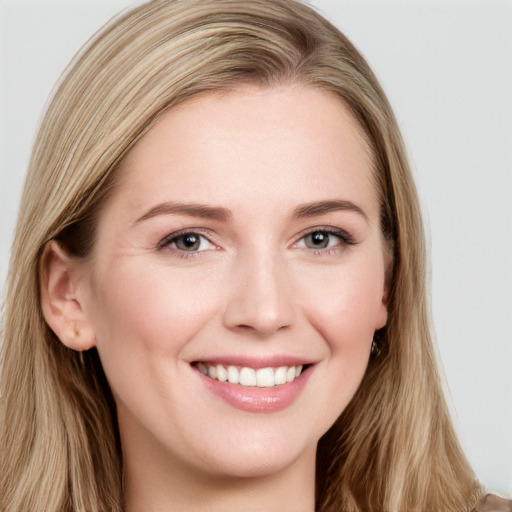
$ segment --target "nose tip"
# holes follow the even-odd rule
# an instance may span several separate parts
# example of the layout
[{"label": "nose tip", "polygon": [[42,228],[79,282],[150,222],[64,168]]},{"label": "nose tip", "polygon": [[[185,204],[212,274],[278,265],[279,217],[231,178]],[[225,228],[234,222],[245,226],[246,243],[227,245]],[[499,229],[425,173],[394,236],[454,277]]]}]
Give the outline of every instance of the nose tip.
[{"label": "nose tip", "polygon": [[246,332],[259,338],[268,337],[279,331],[290,327],[293,321],[294,311],[286,270],[267,258],[265,261],[260,260],[252,265],[241,265],[232,275],[232,292],[224,314],[224,323],[228,328]]},{"label": "nose tip", "polygon": [[260,338],[265,338],[270,336],[279,331],[288,327],[290,323],[281,310],[278,311],[278,306],[270,301],[266,301],[265,308],[253,306],[242,312],[243,317],[232,326],[240,330],[249,332]]}]

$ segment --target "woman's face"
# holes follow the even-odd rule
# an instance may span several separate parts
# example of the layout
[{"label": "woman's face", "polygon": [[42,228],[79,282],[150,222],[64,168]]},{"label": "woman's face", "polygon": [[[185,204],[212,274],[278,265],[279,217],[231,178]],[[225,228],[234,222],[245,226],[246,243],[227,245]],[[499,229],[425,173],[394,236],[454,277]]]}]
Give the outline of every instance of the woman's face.
[{"label": "woman's face", "polygon": [[119,168],[119,185],[101,213],[90,269],[83,277],[81,302],[116,401],[125,463],[141,465],[159,460],[163,467],[225,475],[256,476],[270,474],[288,467],[314,463],[316,444],[353,397],[366,369],[374,330],[383,327],[387,319],[385,273],[387,255],[379,225],[379,204],[372,176],[370,151],[347,108],[329,92],[298,86],[269,89],[245,87],[235,92],[203,95],[172,109],[135,145]]}]

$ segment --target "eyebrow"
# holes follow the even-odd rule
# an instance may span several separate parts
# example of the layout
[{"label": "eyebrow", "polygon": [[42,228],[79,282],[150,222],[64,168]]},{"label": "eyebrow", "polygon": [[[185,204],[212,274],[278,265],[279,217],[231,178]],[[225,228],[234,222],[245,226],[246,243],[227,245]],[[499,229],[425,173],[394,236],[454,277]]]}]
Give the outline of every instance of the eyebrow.
[{"label": "eyebrow", "polygon": [[[182,215],[194,217],[211,219],[221,221],[228,221],[232,216],[231,211],[225,208],[197,203],[163,202],[152,208],[142,216],[136,220],[134,224],[136,224],[160,215]],[[350,201],[341,199],[334,199],[308,203],[297,207],[293,212],[292,217],[299,218],[305,218],[318,216],[337,211],[352,211],[358,213],[368,222],[368,217],[364,210]]]},{"label": "eyebrow", "polygon": [[222,221],[226,221],[231,217],[231,213],[228,209],[220,207],[215,207],[203,204],[195,203],[164,202],[155,206],[134,222],[136,224],[160,215],[182,215],[194,217],[212,219]]},{"label": "eyebrow", "polygon": [[294,212],[294,217],[299,218],[304,218],[318,216],[329,213],[339,211],[352,211],[359,214],[368,222],[369,220],[368,216],[362,208],[350,201],[341,199],[334,199],[332,200],[328,200],[310,203],[297,207]]}]

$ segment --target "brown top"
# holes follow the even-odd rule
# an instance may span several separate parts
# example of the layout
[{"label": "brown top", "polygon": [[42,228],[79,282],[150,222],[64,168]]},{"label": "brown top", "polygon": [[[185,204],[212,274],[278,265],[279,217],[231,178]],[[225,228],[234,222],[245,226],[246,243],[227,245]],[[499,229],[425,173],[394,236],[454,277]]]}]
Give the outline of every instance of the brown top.
[{"label": "brown top", "polygon": [[512,512],[512,500],[506,499],[501,497],[494,494],[486,494],[483,498],[478,508],[477,512]]}]

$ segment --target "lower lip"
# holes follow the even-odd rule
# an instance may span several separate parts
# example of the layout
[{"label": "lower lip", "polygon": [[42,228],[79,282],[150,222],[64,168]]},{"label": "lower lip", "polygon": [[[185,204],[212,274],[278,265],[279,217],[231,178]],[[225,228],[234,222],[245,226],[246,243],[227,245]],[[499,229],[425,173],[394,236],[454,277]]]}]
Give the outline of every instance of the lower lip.
[{"label": "lower lip", "polygon": [[279,411],[284,409],[291,405],[303,389],[306,384],[314,368],[308,367],[293,382],[269,388],[247,387],[227,382],[222,382],[204,375],[198,371],[197,372],[203,383],[213,394],[222,399],[231,406],[244,411],[262,413],[270,413]]}]

